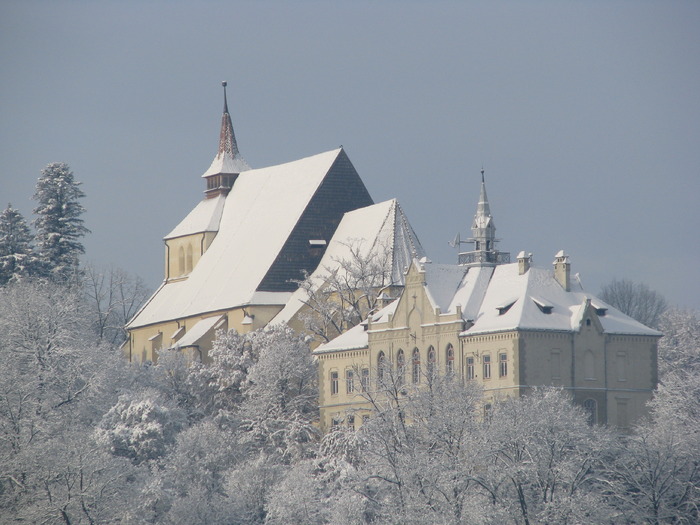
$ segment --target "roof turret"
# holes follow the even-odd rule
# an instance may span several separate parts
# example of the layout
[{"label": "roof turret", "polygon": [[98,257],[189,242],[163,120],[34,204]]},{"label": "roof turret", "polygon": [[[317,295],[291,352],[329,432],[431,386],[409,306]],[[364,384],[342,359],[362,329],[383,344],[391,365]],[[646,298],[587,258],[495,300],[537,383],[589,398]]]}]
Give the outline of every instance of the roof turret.
[{"label": "roof turret", "polygon": [[484,172],[483,166],[481,172],[481,190],[476,212],[471,227],[472,237],[466,241],[461,241],[458,236],[453,244],[474,243],[474,250],[470,252],[459,253],[459,264],[470,266],[491,266],[510,262],[510,254],[498,251],[495,246],[498,241],[495,235],[496,231],[495,223],[492,216],[486,190]]},{"label": "roof turret", "polygon": [[224,81],[222,85],[224,89],[224,105],[222,117],[218,151],[210,167],[202,176],[207,179],[207,196],[212,197],[221,193],[227,193],[230,189],[235,179],[231,177],[222,177],[222,175],[236,175],[241,172],[249,170],[250,167],[240,154],[235,136],[231,119],[228,109],[226,87],[228,82]]}]

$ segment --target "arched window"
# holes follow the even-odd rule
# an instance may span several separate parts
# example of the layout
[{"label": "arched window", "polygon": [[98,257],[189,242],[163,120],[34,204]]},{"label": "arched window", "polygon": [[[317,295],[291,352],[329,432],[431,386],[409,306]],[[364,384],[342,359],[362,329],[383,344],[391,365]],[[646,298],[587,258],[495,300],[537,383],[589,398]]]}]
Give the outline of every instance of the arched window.
[{"label": "arched window", "polygon": [[420,361],[420,353],[418,349],[414,348],[412,356],[412,380],[413,384],[418,384],[420,381],[421,370],[420,369],[421,364]]},{"label": "arched window", "polygon": [[434,348],[431,345],[428,350],[428,367],[427,372],[429,378],[433,378],[434,374],[435,374],[436,356]]},{"label": "arched window", "polygon": [[185,266],[185,252],[183,247],[181,246],[178,250],[178,275],[183,275],[186,273]]},{"label": "arched window", "polygon": [[446,351],[446,372],[448,375],[454,373],[454,349],[452,345],[448,344]]},{"label": "arched window", "polygon": [[398,385],[403,385],[405,382],[405,357],[403,349],[399,349],[397,356],[397,381]]},{"label": "arched window", "polygon": [[378,386],[381,386],[384,380],[384,378],[386,363],[385,355],[383,351],[380,351],[377,358],[377,380]]},{"label": "arched window", "polygon": [[191,273],[193,265],[193,250],[191,244],[188,244],[186,251],[186,255],[185,268],[187,274]]},{"label": "arched window", "polygon": [[597,423],[597,404],[596,400],[590,398],[585,400],[583,406],[586,413],[588,425],[592,426]]}]

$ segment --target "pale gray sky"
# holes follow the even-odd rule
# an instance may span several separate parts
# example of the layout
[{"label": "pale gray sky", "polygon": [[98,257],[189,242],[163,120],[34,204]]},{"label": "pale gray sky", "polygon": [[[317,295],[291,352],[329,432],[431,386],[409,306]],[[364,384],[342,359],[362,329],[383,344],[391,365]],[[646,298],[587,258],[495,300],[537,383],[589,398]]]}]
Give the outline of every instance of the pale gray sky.
[{"label": "pale gray sky", "polygon": [[87,258],[99,264],[113,264],[141,276],[154,288],[162,278],[163,238],[203,196],[201,177],[216,153],[222,101],[220,81],[229,81],[229,104],[241,153],[254,168],[298,159],[343,145],[376,202],[397,197],[433,261],[454,262],[457,256],[447,243],[459,231],[466,238],[478,197],[481,165],[485,166],[489,196],[503,251],[533,251],[535,264],[550,265],[557,250],[564,249],[590,292],[615,277],[645,282],[675,305],[700,308],[700,281],[698,277],[700,210],[700,2],[568,2],[312,1],[284,2],[198,1],[0,1],[0,206],[11,202],[31,219],[33,187],[41,169],[50,162],[66,161],[84,184],[87,226],[94,232],[86,239]]}]

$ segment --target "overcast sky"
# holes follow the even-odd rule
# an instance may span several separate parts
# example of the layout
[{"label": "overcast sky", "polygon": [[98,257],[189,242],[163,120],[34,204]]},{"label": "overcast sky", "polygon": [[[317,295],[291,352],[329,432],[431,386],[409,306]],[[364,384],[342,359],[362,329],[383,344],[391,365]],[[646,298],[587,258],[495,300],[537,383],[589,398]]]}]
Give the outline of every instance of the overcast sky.
[{"label": "overcast sky", "polygon": [[42,168],[52,161],[68,162],[86,193],[87,261],[126,268],[155,288],[163,276],[163,238],[204,196],[201,176],[216,154],[222,104],[221,80],[229,82],[229,105],[241,154],[255,168],[303,158],[343,145],[376,202],[397,197],[433,262],[456,262],[456,253],[447,244],[459,231],[465,239],[477,204],[482,164],[502,251],[532,251],[536,265],[550,266],[557,250],[564,249],[587,289],[595,293],[613,277],[643,281],[678,306],[700,308],[700,204],[700,2],[588,1],[473,2],[365,1],[340,2],[0,1],[0,206],[11,203],[31,220],[34,186]]}]

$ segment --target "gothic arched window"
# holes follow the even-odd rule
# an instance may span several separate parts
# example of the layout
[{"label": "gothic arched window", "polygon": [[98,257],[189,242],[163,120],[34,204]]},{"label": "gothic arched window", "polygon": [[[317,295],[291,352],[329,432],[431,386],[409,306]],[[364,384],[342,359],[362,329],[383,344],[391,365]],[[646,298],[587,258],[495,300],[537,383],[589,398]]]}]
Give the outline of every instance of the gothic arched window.
[{"label": "gothic arched window", "polygon": [[385,369],[386,365],[386,360],[384,352],[380,351],[377,358],[377,378],[378,386],[381,387],[384,380]]},{"label": "gothic arched window", "polygon": [[448,344],[446,351],[446,374],[454,374],[454,349],[452,345]]},{"label": "gothic arched window", "polygon": [[186,273],[185,262],[185,252],[183,247],[181,246],[178,250],[178,275],[183,275]]},{"label": "gothic arched window", "polygon": [[420,381],[421,370],[420,369],[421,364],[420,361],[420,353],[418,348],[414,348],[412,356],[412,380],[413,384],[418,384]]},{"label": "gothic arched window", "polygon": [[427,372],[429,378],[432,378],[435,373],[436,363],[436,356],[434,348],[431,345],[428,350],[428,365]]},{"label": "gothic arched window", "polygon": [[185,269],[187,274],[188,274],[192,271],[193,265],[193,250],[191,244],[188,244],[186,251]]},{"label": "gothic arched window", "polygon": [[405,357],[403,349],[399,349],[397,356],[397,381],[398,385],[403,385],[405,381]]}]

